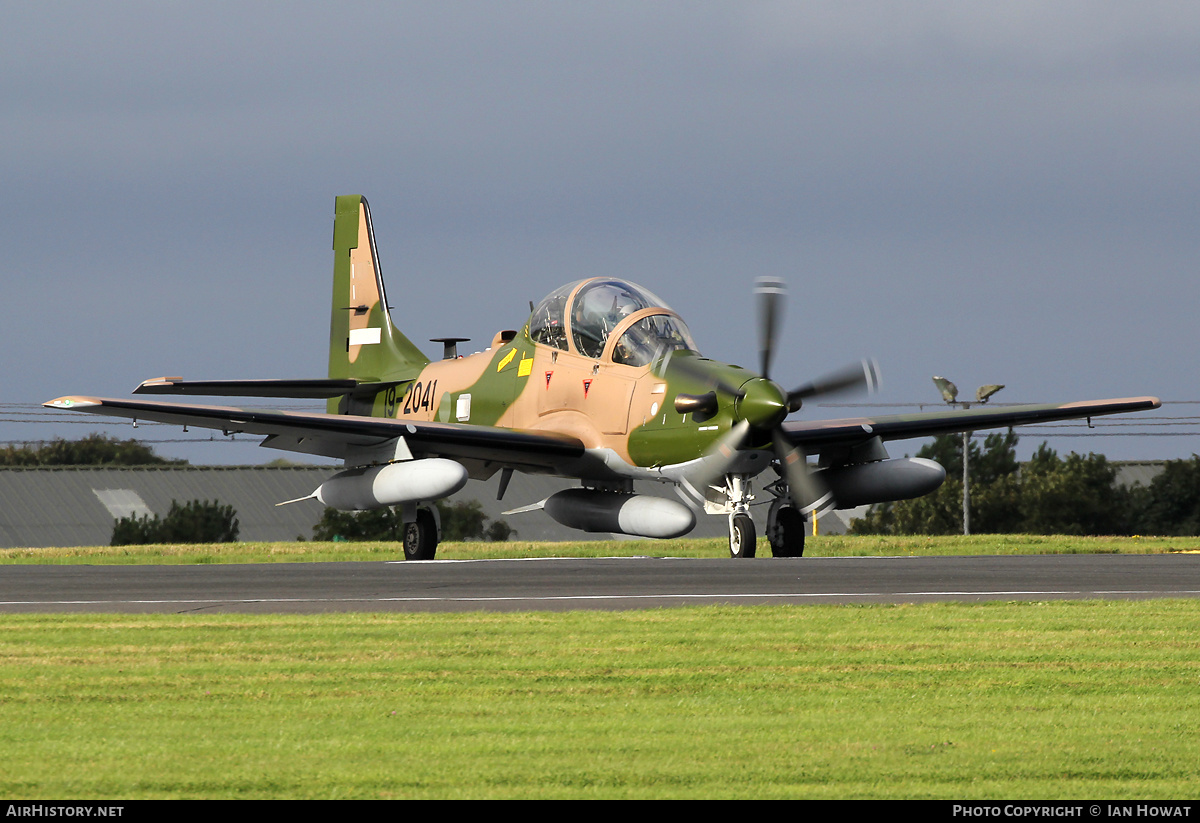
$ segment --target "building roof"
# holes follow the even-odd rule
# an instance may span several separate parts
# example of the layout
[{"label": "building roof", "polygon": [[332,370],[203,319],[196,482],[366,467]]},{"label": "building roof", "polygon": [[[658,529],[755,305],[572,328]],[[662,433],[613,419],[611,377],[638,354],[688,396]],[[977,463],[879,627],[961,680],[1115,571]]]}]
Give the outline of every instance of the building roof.
[{"label": "building roof", "polygon": [[[277,507],[280,502],[305,497],[339,470],[331,466],[269,466],[235,467],[157,466],[153,467],[25,467],[0,469],[0,548],[109,545],[115,520],[130,515],[166,515],[172,502],[211,501],[234,506],[240,526],[241,541],[287,541],[310,538],[324,508],[313,499]],[[473,482],[448,500],[455,502],[478,500],[488,520],[503,519],[516,530],[517,539],[544,541],[570,541],[590,538],[584,533],[562,526],[540,511],[504,516],[504,511],[537,502],[576,483],[568,479],[514,473],[502,502],[496,499],[500,475],[483,482]],[[718,537],[727,534],[727,517],[698,514],[692,537]],[[636,491],[659,496],[675,497],[668,487],[657,483],[640,484]],[[840,517],[828,516],[819,524],[823,533],[843,532],[845,528]],[[765,521],[765,505],[753,508],[761,530]],[[758,502],[768,502],[771,496],[758,492]],[[597,534],[593,539],[609,539],[609,534]]]},{"label": "building roof", "polygon": [[1137,485],[1149,487],[1153,478],[1163,471],[1164,461],[1113,461],[1112,465],[1117,469],[1116,484],[1127,487]]},{"label": "building roof", "polygon": [[106,545],[110,542],[114,520],[124,516],[154,514],[165,517],[173,501],[205,500],[232,505],[237,513],[242,541],[294,540],[299,536],[309,539],[323,509],[313,501],[278,507],[274,504],[309,494],[332,472],[323,467],[163,467],[69,467],[7,468],[0,471],[0,547]]}]

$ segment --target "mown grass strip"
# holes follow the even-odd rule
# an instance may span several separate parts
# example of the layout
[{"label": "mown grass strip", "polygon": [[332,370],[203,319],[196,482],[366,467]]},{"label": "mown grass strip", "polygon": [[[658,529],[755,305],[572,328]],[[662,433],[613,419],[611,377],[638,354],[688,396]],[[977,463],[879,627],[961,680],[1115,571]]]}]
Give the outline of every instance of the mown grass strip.
[{"label": "mown grass strip", "polygon": [[0,791],[6,798],[269,797],[314,798],[528,797],[603,798],[699,797],[1196,798],[1200,787],[1200,602],[1159,600],[845,607],[688,608],[637,612],[412,614],[109,616],[7,616],[0,638]]},{"label": "mown grass strip", "polygon": [[[283,543],[243,543],[0,549],[0,564],[172,564],[314,562],[393,560],[404,557],[400,544],[388,542],[291,542]],[[1200,537],[1085,537],[1022,535],[922,536],[899,537],[824,535],[807,539],[805,554],[812,557],[859,556],[1137,553],[1200,552]],[[551,543],[525,542],[444,542],[438,549],[438,559],[483,559],[543,557],[618,557],[623,556],[728,557],[728,544],[721,538],[669,540],[591,541]],[[769,557],[771,552],[765,540],[759,540],[758,556]]]}]

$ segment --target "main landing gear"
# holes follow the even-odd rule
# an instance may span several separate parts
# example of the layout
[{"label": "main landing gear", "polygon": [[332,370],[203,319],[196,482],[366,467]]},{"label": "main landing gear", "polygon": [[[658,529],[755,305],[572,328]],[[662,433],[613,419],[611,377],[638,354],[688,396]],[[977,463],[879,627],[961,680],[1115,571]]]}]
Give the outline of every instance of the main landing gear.
[{"label": "main landing gear", "polygon": [[[785,484],[775,483],[766,488],[775,497],[768,511],[766,535],[774,557],[799,557],[803,556],[807,519],[792,503]],[[742,475],[727,475],[725,488],[728,499],[730,556],[734,558],[752,558],[756,556],[756,532],[755,525],[749,513],[749,504],[753,497],[750,487],[749,477]]]},{"label": "main landing gear", "polygon": [[[801,557],[803,553],[807,521],[801,513],[789,504],[780,505],[778,499],[769,511],[766,535],[774,557]],[[734,558],[754,558],[756,554],[756,537],[755,524],[748,513],[735,513],[730,515],[730,555]]]},{"label": "main landing gear", "polygon": [[801,557],[803,554],[807,521],[805,516],[792,505],[787,497],[778,497],[772,502],[768,515],[767,535],[774,557]]},{"label": "main landing gear", "polygon": [[404,514],[403,547],[406,560],[430,560],[434,559],[440,538],[440,519],[435,508],[428,504],[420,504],[411,515],[407,508]]}]

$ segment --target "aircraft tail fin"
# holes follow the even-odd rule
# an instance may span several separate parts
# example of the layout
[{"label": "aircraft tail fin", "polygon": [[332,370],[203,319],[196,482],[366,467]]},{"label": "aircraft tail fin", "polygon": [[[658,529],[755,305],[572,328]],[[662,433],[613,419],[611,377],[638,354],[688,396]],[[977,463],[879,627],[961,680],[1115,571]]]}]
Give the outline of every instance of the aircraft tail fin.
[{"label": "aircraft tail fin", "polygon": [[[329,378],[334,379],[354,379],[360,382],[376,383],[402,380],[414,376],[429,360],[391,321],[378,260],[369,207],[366,199],[358,194],[336,197],[333,245],[335,256],[330,331]],[[337,400],[330,400],[330,412],[336,412]]]}]

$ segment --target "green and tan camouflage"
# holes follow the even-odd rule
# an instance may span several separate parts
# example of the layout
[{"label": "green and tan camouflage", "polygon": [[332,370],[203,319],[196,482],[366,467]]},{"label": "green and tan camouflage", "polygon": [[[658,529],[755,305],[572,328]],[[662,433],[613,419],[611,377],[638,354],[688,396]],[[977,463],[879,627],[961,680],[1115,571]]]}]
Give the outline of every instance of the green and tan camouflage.
[{"label": "green and tan camouflage", "polygon": [[[428,358],[393,325],[388,309],[371,222],[369,206],[361,196],[351,195],[336,198],[333,240],[334,261],[333,294],[331,303],[329,379],[349,379],[368,384],[395,384],[409,379],[429,362]],[[328,413],[339,413],[338,399],[330,398]]]},{"label": "green and tan camouflage", "polygon": [[[888,457],[886,441],[1158,408],[1154,397],[809,421],[785,419],[811,397],[871,384],[874,368],[866,363],[788,391],[767,376],[783,288],[777,281],[760,284],[763,324],[761,373],[701,357],[682,318],[649,290],[619,278],[591,278],[567,284],[546,296],[520,328],[496,331],[483,351],[459,357],[448,340],[442,359],[431,360],[392,323],[369,208],[363,196],[347,195],[336,199],[333,239],[334,263],[328,377],[293,380],[147,380],[134,393],[327,398],[327,413],[269,411],[146,400],[64,397],[46,403],[49,407],[264,435],[263,446],[344,459],[347,468],[312,494],[356,508],[400,504],[407,520],[406,557],[433,557],[439,530],[428,502],[458,489],[467,477],[484,480],[498,472],[524,471],[558,475],[583,485],[531,505],[578,529],[670,537],[690,530],[696,519],[688,506],[729,517],[731,555],[753,557],[755,529],[749,510],[756,482],[771,499],[766,532],[775,555],[801,555],[806,511],[919,496],[940,486],[945,471],[930,460]],[[689,504],[633,491],[633,481],[658,480]]]}]

